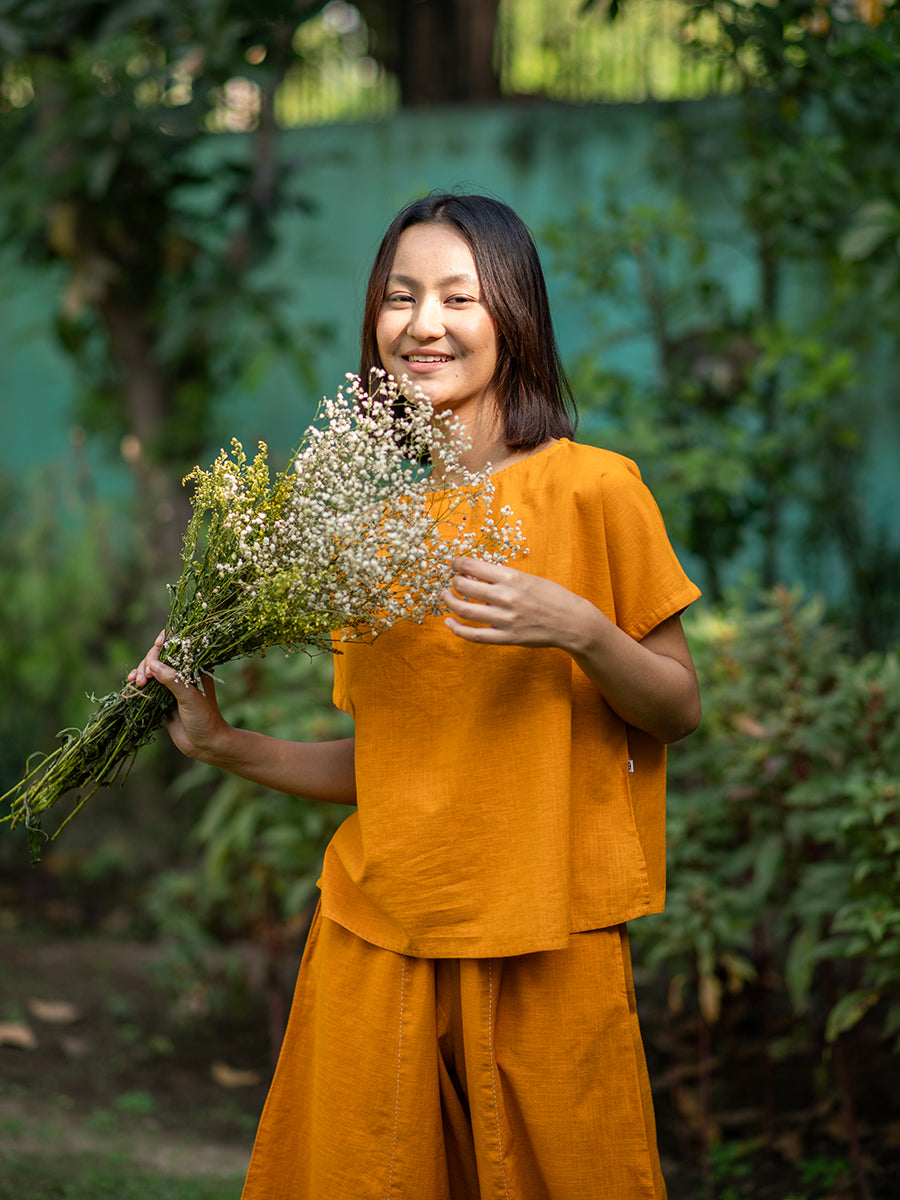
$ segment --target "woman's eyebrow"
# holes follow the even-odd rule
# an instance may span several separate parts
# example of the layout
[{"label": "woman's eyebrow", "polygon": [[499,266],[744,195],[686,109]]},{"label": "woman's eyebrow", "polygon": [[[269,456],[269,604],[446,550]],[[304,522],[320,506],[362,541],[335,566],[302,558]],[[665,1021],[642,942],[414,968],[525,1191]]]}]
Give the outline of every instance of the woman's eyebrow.
[{"label": "woman's eyebrow", "polygon": [[[477,278],[469,273],[458,273],[443,278],[437,281],[437,286],[441,288],[449,287],[460,284],[467,284],[471,286],[480,286]],[[419,284],[419,280],[409,276],[393,272],[388,279],[388,283],[398,283],[411,288]]]}]

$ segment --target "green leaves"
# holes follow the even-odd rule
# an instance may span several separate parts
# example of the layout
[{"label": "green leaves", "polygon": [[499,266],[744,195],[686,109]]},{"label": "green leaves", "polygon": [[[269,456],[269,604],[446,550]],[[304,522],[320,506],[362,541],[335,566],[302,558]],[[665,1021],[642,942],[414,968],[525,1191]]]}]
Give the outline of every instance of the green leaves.
[{"label": "green leaves", "polygon": [[[884,197],[866,203],[856,214],[849,228],[839,243],[839,249],[842,256],[851,261],[858,261],[868,257],[889,238],[900,239],[900,204]],[[900,251],[900,240],[896,247]]]},{"label": "green leaves", "polygon": [[[900,551],[893,532],[879,530],[869,514],[863,476],[875,406],[871,397],[883,386],[880,356],[872,350],[897,307],[872,295],[863,273],[834,257],[835,288],[822,286],[821,299],[809,297],[783,317],[769,292],[740,299],[738,286],[730,286],[713,239],[703,233],[702,217],[679,199],[667,206],[624,205],[613,184],[603,212],[583,210],[547,231],[548,241],[579,300],[591,305],[597,334],[572,373],[577,392],[591,407],[586,415],[589,435],[635,459],[657,498],[675,542],[702,565],[701,586],[718,603],[739,571],[754,573],[766,588],[780,580],[819,578],[828,597],[867,595],[869,603],[851,611],[862,644],[882,645],[900,630],[896,613],[894,575]],[[764,281],[774,252],[769,235],[780,237],[791,220],[764,188],[773,210],[764,214],[767,232],[754,263]],[[777,253],[793,256],[790,288],[801,282],[799,243],[787,239]],[[814,210],[833,232],[842,215],[823,201]],[[743,213],[750,225],[761,216]]]},{"label": "green leaves", "polygon": [[855,657],[845,649],[836,630],[823,623],[821,608],[781,589],[765,596],[760,607],[739,603],[688,627],[704,694],[705,718],[697,734],[669,750],[669,892],[666,914],[636,923],[633,934],[647,963],[694,979],[694,1002],[708,1021],[721,1020],[731,996],[754,976],[793,1011],[797,1038],[814,1033],[825,1046],[866,1018],[887,1037],[900,1026],[900,670],[900,659],[893,653]]},{"label": "green leaves", "polygon": [[858,263],[870,261],[873,268],[873,290],[877,296],[883,296],[900,287],[900,201],[885,197],[879,197],[866,203],[855,213],[838,244],[838,252],[847,262]]},{"label": "green leaves", "polygon": [[825,1040],[831,1044],[842,1034],[857,1024],[865,1014],[880,998],[878,993],[865,990],[857,990],[844,995],[829,1013],[825,1033]]},{"label": "green leaves", "polygon": [[[577,210],[547,237],[579,298],[590,305],[598,334],[572,373],[580,396],[595,409],[584,422],[594,435],[637,460],[662,508],[675,541],[702,565],[704,592],[718,603],[739,574],[750,571],[767,587],[801,577],[845,605],[862,645],[884,645],[900,633],[896,596],[900,559],[896,530],[870,500],[879,487],[868,469],[880,450],[869,443],[881,406],[890,406],[900,291],[900,201],[897,194],[896,147],[900,141],[900,6],[826,5],[805,0],[694,0],[683,9],[682,36],[698,54],[741,76],[747,85],[731,103],[711,109],[709,123],[671,119],[661,126],[648,173],[675,202],[646,204],[617,178],[604,181],[603,204]],[[711,193],[728,199],[727,215],[704,199]]]}]

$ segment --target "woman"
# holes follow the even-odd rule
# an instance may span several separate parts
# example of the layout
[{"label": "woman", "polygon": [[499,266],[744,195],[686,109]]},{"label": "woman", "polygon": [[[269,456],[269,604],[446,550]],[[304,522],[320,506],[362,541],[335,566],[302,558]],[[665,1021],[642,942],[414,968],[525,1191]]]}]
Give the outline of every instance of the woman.
[{"label": "woman", "polygon": [[139,686],[155,676],[179,701],[169,732],[183,752],[284,792],[358,806],[329,845],[320,882],[321,899],[305,952],[284,1045],[256,1140],[243,1200],[381,1200],[657,1200],[665,1194],[656,1148],[652,1105],[634,1003],[625,920],[661,908],[664,898],[664,746],[694,730],[700,718],[698,685],[678,614],[699,595],[671,551],[658,510],[633,464],[613,453],[576,444],[540,266],[530,235],[511,209],[488,197],[443,195],[416,202],[398,215],[385,235],[370,277],[363,324],[361,373],[378,366],[421,387],[438,410],[453,409],[471,437],[468,467],[492,466],[496,508],[510,503],[527,536],[529,553],[512,568],[463,557],[443,597],[449,613],[420,625],[398,624],[369,645],[346,645],[335,661],[335,702],[355,718],[355,738],[316,744],[286,742],[228,726],[218,709],[212,684],[205,695],[181,684],[159,658],[161,638],[132,676]]}]

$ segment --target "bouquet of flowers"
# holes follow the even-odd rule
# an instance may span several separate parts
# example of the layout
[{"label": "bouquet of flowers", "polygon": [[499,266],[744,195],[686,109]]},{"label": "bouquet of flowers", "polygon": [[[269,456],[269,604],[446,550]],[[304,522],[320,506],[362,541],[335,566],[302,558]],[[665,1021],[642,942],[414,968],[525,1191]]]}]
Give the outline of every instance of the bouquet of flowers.
[{"label": "bouquet of flowers", "polygon": [[[493,485],[488,470],[472,474],[460,462],[469,444],[457,420],[448,413],[435,413],[424,395],[406,396],[394,378],[374,371],[367,388],[356,375],[323,405],[288,467],[272,479],[264,443],[251,462],[237,440],[206,470],[197,467],[184,481],[194,483],[192,518],[185,533],[182,578],[170,589],[171,604],[161,658],[175,667],[182,681],[198,684],[220,664],[278,647],[288,653],[303,648],[332,650],[334,641],[373,638],[400,619],[418,621],[440,610],[440,592],[453,574],[449,563],[457,554],[474,554],[503,563],[523,549],[524,535],[507,508],[492,516]],[[2,798],[12,806],[4,820],[25,824],[33,857],[38,858],[43,837],[41,815],[66,793],[81,788],[76,804],[53,837],[99,788],[124,777],[138,749],[152,739],[174,705],[170,692],[153,679],[142,690],[131,685],[99,699],[84,729],[62,731],[63,743],[48,755],[31,756],[25,776]]]}]

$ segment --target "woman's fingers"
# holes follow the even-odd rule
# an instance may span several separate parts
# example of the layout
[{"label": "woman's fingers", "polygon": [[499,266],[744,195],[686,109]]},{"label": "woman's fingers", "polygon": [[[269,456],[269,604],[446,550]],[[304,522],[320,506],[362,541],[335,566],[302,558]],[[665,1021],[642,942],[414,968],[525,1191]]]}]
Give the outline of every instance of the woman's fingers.
[{"label": "woman's fingers", "polygon": [[531,577],[507,567],[471,558],[455,558],[452,565],[456,573],[442,595],[448,603],[460,597],[464,599],[486,604],[511,605],[515,602],[515,594],[525,586]]},{"label": "woman's fingers", "polygon": [[214,681],[210,675],[202,676],[200,687],[186,683],[179,679],[174,669],[162,663],[156,663],[153,667],[153,675],[169,689],[176,701],[176,706],[168,722],[169,733],[180,750],[191,757],[201,756],[213,746],[217,737],[226,726],[218,706]]},{"label": "woman's fingers", "polygon": [[149,667],[151,662],[159,660],[159,654],[165,641],[166,631],[162,630],[157,636],[151,648],[138,665],[130,671],[127,677],[128,681],[142,688],[152,676]]},{"label": "woman's fingers", "polygon": [[[453,566],[458,572],[442,596],[452,615],[446,619],[446,624],[455,634],[468,640],[535,647],[567,646],[570,632],[578,623],[577,610],[584,602],[556,582],[509,567],[467,558],[455,559]],[[481,628],[476,632],[472,625],[462,625],[462,621],[475,623]]]},{"label": "woman's fingers", "polygon": [[169,733],[177,747],[189,757],[202,757],[226,725],[219,710],[214,680],[210,675],[202,676],[199,687],[180,678],[175,668],[161,660],[160,655],[166,640],[166,631],[162,630],[139,664],[128,673],[128,680],[136,687],[143,687],[153,678],[171,691],[176,703],[166,723]]},{"label": "woman's fingers", "polygon": [[482,581],[489,584],[500,583],[518,573],[514,569],[484,560],[465,556],[453,558],[451,565],[457,576]]},{"label": "woman's fingers", "polygon": [[452,582],[451,586],[444,591],[443,598],[452,609],[459,603],[499,604],[508,601],[508,597],[501,593],[500,589],[501,585],[482,583],[478,581],[456,576]]},{"label": "woman's fingers", "polygon": [[471,624],[464,624],[452,617],[446,617],[445,622],[446,626],[462,640],[496,645],[515,644],[514,640],[510,638],[506,632],[488,624],[475,625]]}]

